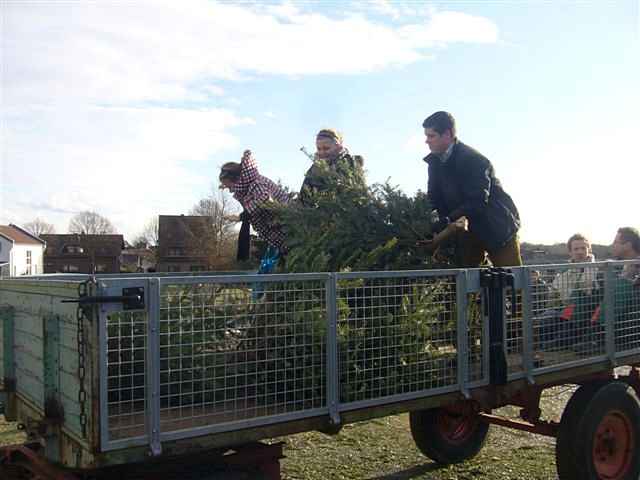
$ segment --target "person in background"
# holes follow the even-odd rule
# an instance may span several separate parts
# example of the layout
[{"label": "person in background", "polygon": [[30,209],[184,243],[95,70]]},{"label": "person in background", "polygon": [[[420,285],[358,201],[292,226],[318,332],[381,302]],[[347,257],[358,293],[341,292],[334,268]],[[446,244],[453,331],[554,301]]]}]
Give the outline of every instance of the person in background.
[{"label": "person in background", "polygon": [[[636,348],[640,343],[640,320],[637,315],[640,310],[640,290],[638,284],[640,277],[640,261],[617,266],[619,274],[614,277],[611,287],[613,303],[611,310],[614,323],[614,338],[616,351]],[[622,227],[618,229],[612,245],[613,255],[616,260],[640,260],[640,234],[636,228],[630,227]],[[592,315],[591,321],[594,327],[598,326],[604,330],[604,315],[603,308],[601,304]]]},{"label": "person in background", "polygon": [[[558,274],[554,279],[552,283],[553,290],[559,295],[561,303],[565,304],[570,301],[574,293],[579,292],[589,295],[596,289],[598,269],[589,267],[582,266],[568,269]],[[593,263],[595,259],[591,251],[591,245],[589,240],[582,233],[576,233],[569,238],[567,245],[570,263]]]},{"label": "person in background", "polygon": [[[618,260],[640,260],[640,233],[636,228],[630,227],[621,227],[618,230],[612,246],[613,254],[614,258]],[[623,265],[621,273],[621,277],[632,281],[637,281],[640,276],[640,265],[636,263]]]}]

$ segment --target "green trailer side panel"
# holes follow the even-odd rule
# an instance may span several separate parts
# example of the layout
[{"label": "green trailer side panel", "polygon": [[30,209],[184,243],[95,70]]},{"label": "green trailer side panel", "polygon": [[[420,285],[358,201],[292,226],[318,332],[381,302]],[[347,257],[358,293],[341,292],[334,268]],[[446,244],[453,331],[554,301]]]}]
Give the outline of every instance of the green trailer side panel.
[{"label": "green trailer side panel", "polygon": [[[77,303],[62,303],[62,299],[73,300],[78,298],[78,283],[74,282],[43,280],[1,280],[0,285],[0,305],[11,305],[15,310],[15,326],[14,349],[17,382],[16,391],[27,399],[44,414],[45,394],[57,385],[57,397],[64,411],[64,419],[63,428],[81,437],[78,375],[77,314]],[[85,386],[87,394],[87,416],[90,423],[94,420],[91,413],[93,368],[91,350],[98,342],[90,337],[94,329],[90,321],[85,321],[85,335],[88,345]],[[56,371],[45,370],[45,339],[46,322],[53,319],[57,322],[55,353],[57,360],[55,367]],[[54,346],[50,341],[48,347],[50,352]],[[51,365],[50,353],[48,365]]]},{"label": "green trailer side panel", "polygon": [[10,380],[15,378],[14,347],[13,348],[14,338],[14,310],[12,306],[0,304],[0,385],[7,388],[4,384],[5,379]]}]

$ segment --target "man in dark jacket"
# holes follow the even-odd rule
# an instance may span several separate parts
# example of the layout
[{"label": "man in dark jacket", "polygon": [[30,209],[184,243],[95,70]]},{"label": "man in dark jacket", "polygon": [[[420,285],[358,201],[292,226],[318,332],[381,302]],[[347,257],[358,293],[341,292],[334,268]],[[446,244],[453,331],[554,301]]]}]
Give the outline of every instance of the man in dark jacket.
[{"label": "man in dark jacket", "polygon": [[444,228],[449,224],[463,217],[468,220],[468,231],[459,232],[456,245],[462,266],[471,267],[482,265],[487,253],[494,266],[513,266],[522,265],[518,235],[520,220],[518,211],[511,197],[503,190],[490,161],[477,151],[459,141],[456,136],[455,120],[449,112],[439,111],[428,117],[423,123],[427,144],[432,153],[423,159],[428,165],[428,197],[439,217],[438,228]]}]

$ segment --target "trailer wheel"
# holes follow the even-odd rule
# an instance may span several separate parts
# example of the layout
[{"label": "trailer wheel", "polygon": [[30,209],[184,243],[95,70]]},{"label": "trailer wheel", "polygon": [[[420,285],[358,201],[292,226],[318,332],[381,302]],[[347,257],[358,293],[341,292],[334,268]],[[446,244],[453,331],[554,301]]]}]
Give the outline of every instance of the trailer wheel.
[{"label": "trailer wheel", "polygon": [[578,426],[576,441],[576,455],[579,478],[586,480],[596,479],[617,480],[637,480],[640,476],[640,406],[627,385],[622,382],[611,382],[598,390],[586,407]]},{"label": "trailer wheel", "polygon": [[476,456],[486,442],[489,424],[481,419],[477,413],[460,413],[451,411],[444,408],[430,409],[410,412],[410,423],[411,433],[417,447],[422,453],[436,462],[443,464],[459,463]]},{"label": "trailer wheel", "polygon": [[593,397],[601,385],[597,384],[585,384],[577,389],[573,394],[563,410],[556,439],[556,447],[555,451],[556,459],[556,468],[560,479],[565,480],[578,479],[578,471],[575,447],[576,434],[579,422],[589,402]]}]

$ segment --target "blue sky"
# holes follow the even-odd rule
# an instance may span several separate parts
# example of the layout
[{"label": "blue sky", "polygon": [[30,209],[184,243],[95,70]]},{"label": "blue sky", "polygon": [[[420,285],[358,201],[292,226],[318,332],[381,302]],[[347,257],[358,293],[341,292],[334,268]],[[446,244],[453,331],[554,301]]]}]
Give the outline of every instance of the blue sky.
[{"label": "blue sky", "polygon": [[522,240],[536,242],[560,242],[579,230],[601,243],[610,243],[619,225],[640,226],[637,210],[638,154],[634,142],[640,134],[640,2],[636,0],[597,1],[472,1],[270,2],[148,1],[37,2],[2,0],[2,156],[0,166],[0,223],[25,223],[38,217],[53,223],[59,233],[65,232],[73,212],[92,209],[111,219],[121,233],[131,240],[153,215],[187,213],[192,205],[212,191],[220,164],[239,159],[245,147],[254,150],[262,173],[297,190],[309,163],[298,149],[303,145],[312,151],[315,131],[330,125],[342,131],[350,151],[363,155],[370,183],[388,180],[410,193],[426,187],[425,148],[421,123],[428,114],[443,109],[452,112],[458,121],[459,138],[490,157],[506,190],[514,197],[523,217]]}]

